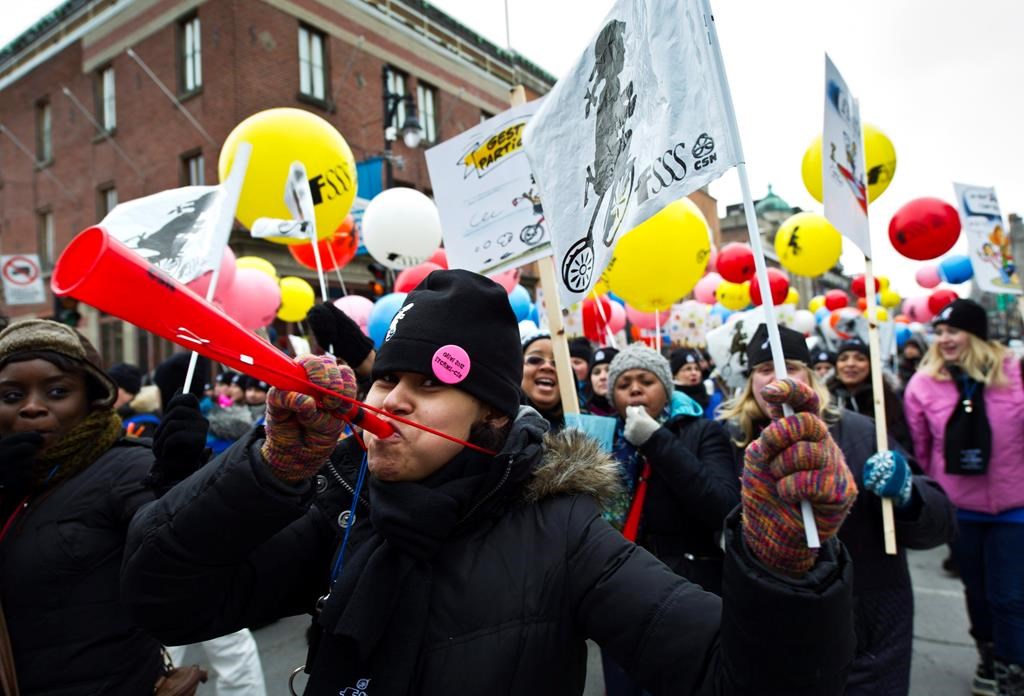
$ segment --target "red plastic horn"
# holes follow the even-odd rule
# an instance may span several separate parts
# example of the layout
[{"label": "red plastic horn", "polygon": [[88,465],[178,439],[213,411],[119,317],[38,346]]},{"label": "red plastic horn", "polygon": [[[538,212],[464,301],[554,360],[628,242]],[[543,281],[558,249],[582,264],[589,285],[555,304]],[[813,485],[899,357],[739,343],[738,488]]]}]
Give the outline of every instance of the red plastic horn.
[{"label": "red plastic horn", "polygon": [[[249,331],[189,289],[149,263],[98,225],[82,231],[74,238],[56,262],[51,279],[52,290],[58,296],[70,296],[216,361],[258,378],[282,390],[299,392],[315,396],[339,396],[334,393],[311,383],[303,367],[276,348]],[[351,422],[384,439],[394,432],[392,425],[360,408],[358,414]]]}]

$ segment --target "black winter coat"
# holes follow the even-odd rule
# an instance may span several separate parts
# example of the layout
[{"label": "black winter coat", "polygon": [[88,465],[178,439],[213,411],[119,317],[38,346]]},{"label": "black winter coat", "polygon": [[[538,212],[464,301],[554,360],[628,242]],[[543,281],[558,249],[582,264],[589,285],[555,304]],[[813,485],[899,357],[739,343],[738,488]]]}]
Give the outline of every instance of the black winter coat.
[{"label": "black winter coat", "polygon": [[[571,430],[547,437],[531,478],[501,513],[451,539],[435,561],[428,622],[417,665],[416,694],[524,694],[561,696],[583,692],[587,637],[593,638],[655,694],[801,694],[825,696],[841,693],[853,651],[848,559],[840,544],[830,542],[812,572],[799,581],[783,579],[765,570],[745,551],[734,515],[726,535],[724,602],[674,574],[646,551],[630,543],[602,519],[597,499],[612,493],[617,481],[616,465],[588,439]],[[133,522],[121,588],[135,618],[168,643],[188,643],[226,633],[270,617],[311,611],[326,588],[329,567],[339,541],[338,511],[348,508],[339,492],[351,489],[358,451],[344,443],[317,480],[293,486],[276,481],[259,455],[260,433],[236,445],[140,513]],[[313,673],[306,693],[335,695],[353,684],[324,684]],[[359,544],[370,518],[359,516],[350,543]],[[516,427],[539,416],[525,408]],[[332,626],[327,625],[320,651],[329,649]]]},{"label": "black winter coat", "polygon": [[[883,378],[883,401],[885,406],[887,431],[890,438],[896,441],[905,452],[913,452],[913,444],[904,413],[902,398],[900,394],[887,378]],[[839,408],[846,409],[873,419],[874,415],[874,397],[870,374],[868,379],[853,388],[848,388],[834,376],[829,381],[827,386],[835,398]]]},{"label": "black winter coat", "polygon": [[132,623],[119,595],[119,575],[129,522],[140,507],[154,499],[154,493],[142,484],[154,459],[147,443],[123,438],[84,470],[49,491],[23,513],[0,545],[0,589],[22,696],[137,696],[151,693],[162,668],[159,642]]},{"label": "black winter coat", "polygon": [[723,553],[720,545],[725,517],[740,503],[739,479],[735,470],[733,447],[720,423],[700,417],[681,415],[670,419],[638,449],[652,466],[637,541],[678,574],[712,592],[721,593]]}]

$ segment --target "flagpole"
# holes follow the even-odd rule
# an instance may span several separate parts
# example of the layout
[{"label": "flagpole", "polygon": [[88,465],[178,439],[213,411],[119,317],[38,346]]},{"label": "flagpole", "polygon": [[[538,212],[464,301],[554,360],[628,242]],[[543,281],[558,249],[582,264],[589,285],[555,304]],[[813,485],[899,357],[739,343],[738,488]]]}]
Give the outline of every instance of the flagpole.
[{"label": "flagpole", "polygon": [[[734,142],[738,161],[737,168],[743,199],[744,211],[759,284],[762,291],[762,303],[776,380],[787,378],[787,370],[773,301],[771,295],[766,263],[754,206],[749,184],[738,126],[713,17],[708,0],[701,0],[712,54],[718,65],[717,76],[720,83],[720,89]],[[808,548],[820,548],[820,541],[811,505],[807,500],[801,500],[800,507]],[[784,404],[784,415],[792,415],[792,409]]]},{"label": "flagpole", "polygon": [[605,334],[608,340],[610,346],[617,349],[617,343],[610,327],[608,319],[604,311],[603,306],[598,295],[592,288],[591,293],[605,329]]},{"label": "flagpole", "polygon": [[[236,150],[229,175],[224,185],[226,191],[218,211],[218,217],[211,240],[211,244],[216,254],[216,260],[205,298],[208,303],[212,303],[219,279],[221,260],[228,241],[242,187],[253,148],[249,142],[240,142]],[[190,357],[182,392],[187,394],[190,390],[199,354],[194,350]]]},{"label": "flagpole", "polygon": [[318,239],[316,229],[315,221],[310,221],[310,226],[311,244],[317,269],[322,301],[327,302],[328,296],[324,271],[319,249]]}]

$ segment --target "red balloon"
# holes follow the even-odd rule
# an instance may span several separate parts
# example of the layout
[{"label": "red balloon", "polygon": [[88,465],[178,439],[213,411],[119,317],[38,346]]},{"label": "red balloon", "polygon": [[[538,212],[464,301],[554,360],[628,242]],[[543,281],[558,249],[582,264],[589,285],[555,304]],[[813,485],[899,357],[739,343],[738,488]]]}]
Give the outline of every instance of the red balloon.
[{"label": "red balloon", "polygon": [[726,280],[735,283],[742,283],[752,279],[755,274],[755,263],[753,253],[749,245],[735,242],[725,245],[718,253],[716,263],[717,272]]},{"label": "red balloon", "polygon": [[928,299],[928,308],[932,314],[937,314],[945,307],[960,296],[954,291],[947,289],[940,289],[931,293]]},{"label": "red balloon", "polygon": [[426,260],[432,263],[436,264],[446,271],[449,267],[446,252],[444,248],[439,248]]},{"label": "red balloon", "polygon": [[960,233],[961,227],[958,211],[946,202],[936,198],[925,197],[911,201],[900,208],[892,218],[889,225],[889,236],[894,248],[901,254],[911,259],[926,260],[937,258],[953,247]]},{"label": "red balloon", "polygon": [[836,288],[825,293],[825,307],[830,310],[836,310],[848,306],[849,302],[849,296],[843,291]]},{"label": "red balloon", "polygon": [[[605,296],[599,296],[596,301],[594,297],[587,297],[582,304],[582,315],[583,329],[585,337],[597,343],[602,344],[607,340],[607,325],[610,321],[612,316],[611,302]],[[600,309],[597,307],[600,302]]]},{"label": "red balloon", "polygon": [[[355,256],[358,249],[358,235],[356,231],[353,218],[349,214],[330,238],[322,239],[317,244],[323,269],[330,270],[343,267]],[[312,243],[288,245],[288,249],[295,261],[306,268],[317,269]]]},{"label": "red balloon", "polygon": [[403,270],[396,276],[394,286],[394,292],[410,292],[424,280],[431,272],[443,269],[438,264],[427,261],[413,267]]},{"label": "red balloon", "polygon": [[[790,287],[788,276],[782,271],[775,268],[768,268],[767,270],[773,305],[782,305],[786,298]],[[755,305],[761,305],[762,301],[759,285],[758,277],[755,275],[751,282],[749,290],[752,303]]]},{"label": "red balloon", "polygon": [[[866,286],[866,278],[863,274],[854,277],[851,284],[851,290],[856,297],[861,298],[865,298],[866,296],[865,290]],[[876,293],[880,291],[881,287],[880,281],[876,278],[874,278],[874,285]]]}]

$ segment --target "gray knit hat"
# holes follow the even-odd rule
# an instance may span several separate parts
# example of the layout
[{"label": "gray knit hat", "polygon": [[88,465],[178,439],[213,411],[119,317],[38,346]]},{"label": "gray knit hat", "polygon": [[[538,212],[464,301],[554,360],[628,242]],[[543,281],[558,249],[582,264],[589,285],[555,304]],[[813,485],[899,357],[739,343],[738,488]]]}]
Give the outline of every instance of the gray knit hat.
[{"label": "gray knit hat", "polygon": [[646,370],[654,374],[665,388],[667,398],[671,399],[674,391],[674,387],[669,362],[658,352],[641,343],[632,343],[614,357],[609,365],[608,383],[610,392],[614,392],[615,385],[619,377],[625,372],[632,369],[639,369]]},{"label": "gray knit hat", "polygon": [[19,354],[42,351],[52,352],[68,358],[81,365],[88,378],[94,381],[100,388],[101,398],[92,402],[94,406],[107,407],[113,404],[117,395],[117,387],[113,380],[101,369],[101,357],[91,343],[82,335],[67,325],[50,320],[36,319],[29,319],[12,323],[0,333],[0,368],[13,361]]}]

